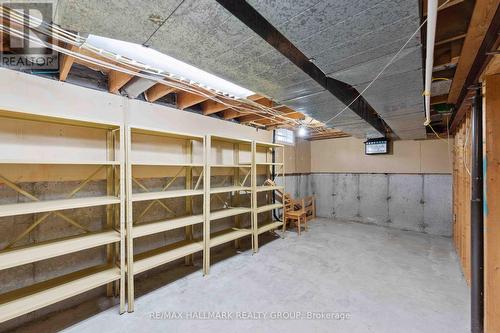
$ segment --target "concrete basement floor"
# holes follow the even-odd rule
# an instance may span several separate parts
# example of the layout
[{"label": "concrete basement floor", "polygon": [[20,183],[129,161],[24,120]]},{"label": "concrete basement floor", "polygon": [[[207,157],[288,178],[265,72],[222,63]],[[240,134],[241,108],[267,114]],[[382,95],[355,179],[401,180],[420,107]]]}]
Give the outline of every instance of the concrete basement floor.
[{"label": "concrete basement floor", "polygon": [[[407,332],[467,332],[469,323],[469,301],[468,290],[450,239],[412,232],[356,223],[318,219],[310,223],[310,231],[299,236],[293,231],[287,232],[286,239],[275,239],[262,246],[259,253],[253,256],[247,251],[213,264],[210,276],[203,277],[200,271],[193,272],[136,299],[136,311],[119,316],[116,306],[68,328],[64,332],[199,332],[232,332],[239,331],[272,332],[280,331],[293,332]],[[315,312],[349,312],[350,318],[346,320],[173,320],[151,319],[152,313],[169,311],[184,312],[202,311],[261,312],[267,313],[288,311]]]}]

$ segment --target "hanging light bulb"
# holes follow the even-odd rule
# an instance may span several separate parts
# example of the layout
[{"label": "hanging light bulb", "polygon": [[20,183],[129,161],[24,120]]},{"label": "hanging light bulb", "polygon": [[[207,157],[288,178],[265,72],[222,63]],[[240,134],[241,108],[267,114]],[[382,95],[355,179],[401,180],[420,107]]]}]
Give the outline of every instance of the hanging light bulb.
[{"label": "hanging light bulb", "polygon": [[299,127],[298,131],[298,135],[299,137],[303,137],[307,136],[308,132],[306,128],[307,127],[302,126],[300,127]]}]

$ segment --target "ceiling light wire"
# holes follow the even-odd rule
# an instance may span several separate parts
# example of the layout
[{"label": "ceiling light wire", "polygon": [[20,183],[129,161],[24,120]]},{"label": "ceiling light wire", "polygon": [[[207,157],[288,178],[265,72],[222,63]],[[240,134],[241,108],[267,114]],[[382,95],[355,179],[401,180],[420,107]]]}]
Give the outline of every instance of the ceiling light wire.
[{"label": "ceiling light wire", "polygon": [[[156,77],[152,78],[153,77],[137,72],[137,66],[140,65],[149,69],[143,68],[141,70],[158,76],[158,71],[149,71],[150,66],[145,65],[124,57],[120,57],[117,61],[117,56],[112,53],[97,49],[88,44],[79,36],[68,32],[67,34],[63,33],[62,35],[56,32],[56,39],[63,41],[71,45],[79,47],[98,54],[113,61],[132,69],[132,70],[107,63],[91,57],[63,48],[58,45],[34,39],[30,37],[30,41],[53,49],[59,52],[96,65],[109,69],[118,71],[123,73],[148,79],[152,79],[158,83],[167,85],[185,91],[198,94],[223,104],[229,108],[234,109],[243,114],[257,114],[263,118],[271,120],[277,120],[289,125],[294,126],[304,125],[303,123],[294,119],[289,118],[273,109],[265,107],[253,101],[246,99],[243,102],[253,107],[247,108],[237,105],[229,104],[216,96],[194,89],[181,82],[165,76],[169,83],[163,82]],[[9,10],[9,19],[14,21],[20,25],[27,27],[23,18],[32,16],[20,15],[15,11]],[[25,35],[21,32],[15,29],[1,25],[3,31],[16,35],[20,38],[26,39]],[[65,32],[63,29],[53,29],[54,25],[51,25],[44,22],[47,31],[42,31],[46,34],[54,33],[54,30]],[[314,132],[325,132],[324,128],[310,127]],[[5,7],[2,6],[2,12],[0,16],[5,17],[4,11]],[[40,19],[36,22],[43,22]],[[270,112],[271,116],[266,115]],[[27,26],[31,29],[35,28]]]},{"label": "ceiling light wire", "polygon": [[[326,124],[325,125],[332,121],[342,114],[345,111],[367,91],[375,82],[385,71],[396,59],[425,24],[427,21],[427,17],[419,26],[417,29],[409,38],[404,44],[390,60],[382,69],[370,83],[358,94],[356,98],[351,101],[348,105],[335,115],[323,123]],[[447,4],[450,0],[446,0],[442,5],[438,7],[438,10]]]}]

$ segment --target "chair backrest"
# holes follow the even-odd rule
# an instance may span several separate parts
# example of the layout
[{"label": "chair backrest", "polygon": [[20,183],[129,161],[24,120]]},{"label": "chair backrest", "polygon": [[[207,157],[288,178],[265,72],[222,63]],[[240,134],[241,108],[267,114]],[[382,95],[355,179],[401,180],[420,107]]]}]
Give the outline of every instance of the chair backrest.
[{"label": "chair backrest", "polygon": [[313,196],[307,196],[303,198],[305,208],[306,207],[308,207],[313,205],[314,203],[315,197]]},{"label": "chair backrest", "polygon": [[290,195],[291,194],[286,193],[283,195],[284,201],[284,207],[285,212],[289,212],[294,210],[294,204],[293,200]]}]

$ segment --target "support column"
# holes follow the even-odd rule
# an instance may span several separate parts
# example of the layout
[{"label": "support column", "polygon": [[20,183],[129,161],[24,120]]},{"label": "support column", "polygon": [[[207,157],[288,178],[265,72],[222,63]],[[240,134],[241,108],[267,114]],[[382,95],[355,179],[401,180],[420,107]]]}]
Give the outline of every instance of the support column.
[{"label": "support column", "polygon": [[500,93],[500,72],[499,74],[486,76],[484,81],[485,85],[484,96],[484,136],[485,140],[484,151],[484,183],[485,187],[484,206],[484,250],[485,254],[484,258],[485,272],[484,271],[485,295],[484,303],[485,309],[485,318],[484,320],[485,332],[500,332],[500,203]]},{"label": "support column", "polygon": [[483,241],[483,151],[482,139],[483,137],[482,130],[482,90],[480,87],[476,89],[476,94],[473,101],[472,126],[472,165],[471,172],[472,184],[471,207],[471,333],[483,333],[484,304],[484,275],[483,266],[484,262]]}]

